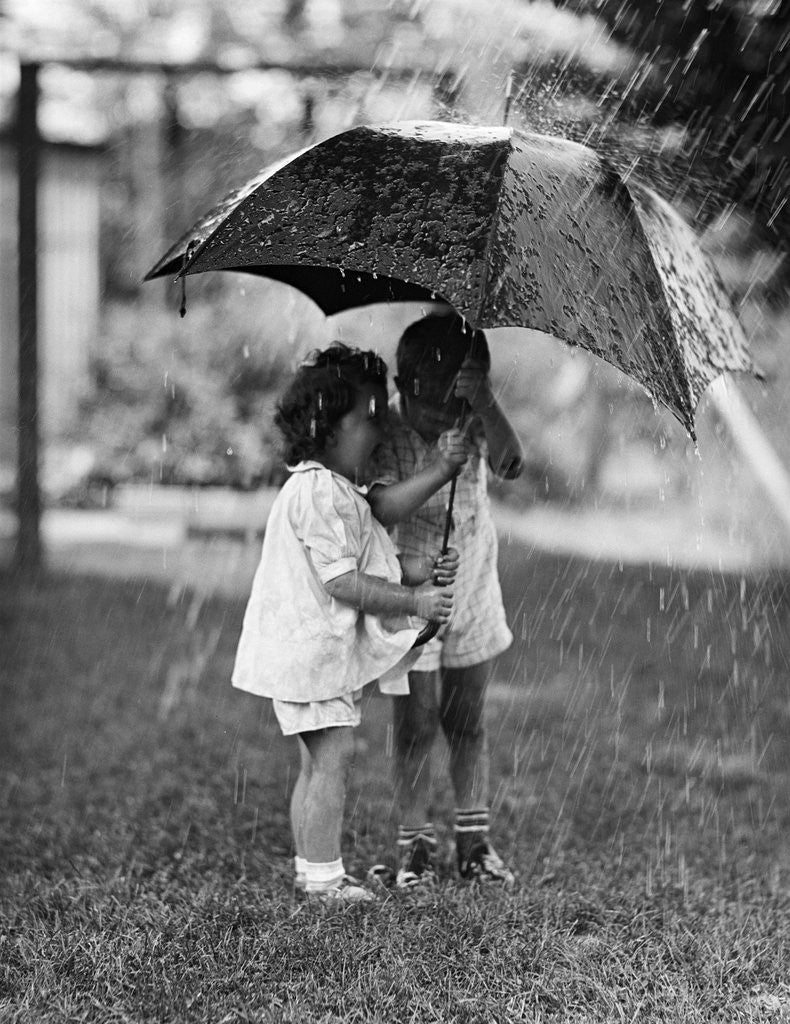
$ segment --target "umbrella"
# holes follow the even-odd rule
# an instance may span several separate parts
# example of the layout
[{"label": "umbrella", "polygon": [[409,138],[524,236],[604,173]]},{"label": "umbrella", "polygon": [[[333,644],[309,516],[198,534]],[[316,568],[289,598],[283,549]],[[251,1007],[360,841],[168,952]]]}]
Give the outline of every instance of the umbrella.
[{"label": "umbrella", "polygon": [[387,301],[444,300],[475,327],[523,326],[543,331],[603,358],[642,384],[654,400],[667,406],[694,437],[693,412],[706,386],[724,370],[757,371],[749,356],[744,335],[714,268],[701,250],[692,230],[672,207],[646,186],[625,180],[596,151],[568,140],[518,131],[510,127],[482,127],[436,122],[398,122],[353,128],[312,147],[258,176],[199,221],[146,275],[146,280],[176,272],[181,276],[212,270],[246,271],[291,284],[312,298],[327,315],[357,306]]},{"label": "umbrella", "polygon": [[[304,150],[291,154],[285,158],[267,165],[249,180],[229,193],[198,220],[172,245],[152,269],[145,276],[144,280],[178,274],[183,270],[198,247],[210,237],[214,231],[240,203],[286,163],[299,156]],[[181,316],[186,315],[185,296],[182,289],[182,297]]]}]

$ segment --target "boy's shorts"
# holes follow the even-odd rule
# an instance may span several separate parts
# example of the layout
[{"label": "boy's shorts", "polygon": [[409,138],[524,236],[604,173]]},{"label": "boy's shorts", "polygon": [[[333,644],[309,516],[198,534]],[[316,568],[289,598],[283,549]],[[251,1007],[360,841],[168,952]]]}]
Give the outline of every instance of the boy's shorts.
[{"label": "boy's shorts", "polygon": [[430,672],[440,668],[464,668],[491,660],[509,647],[514,637],[502,618],[483,609],[476,621],[467,623],[466,627],[455,628],[452,618],[447,630],[441,630],[435,638],[426,643],[418,660],[409,671]]},{"label": "boy's shorts", "polygon": [[361,708],[362,688],[340,696],[323,701],[305,702],[293,702],[273,700],[274,711],[283,735],[291,735],[334,727],[359,727],[361,720]]},{"label": "boy's shorts", "polygon": [[462,554],[454,589],[454,608],[450,623],[438,633],[437,637],[425,644],[419,658],[409,671],[429,672],[441,668],[463,668],[489,661],[507,649],[512,642],[513,636],[507,624],[497,569],[498,546],[492,522],[471,539],[459,537],[456,542]]}]

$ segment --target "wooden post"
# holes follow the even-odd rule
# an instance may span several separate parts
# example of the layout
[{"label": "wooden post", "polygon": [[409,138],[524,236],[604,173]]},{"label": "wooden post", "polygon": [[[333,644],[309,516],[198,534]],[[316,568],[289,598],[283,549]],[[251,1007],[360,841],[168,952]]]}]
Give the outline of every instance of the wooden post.
[{"label": "wooden post", "polygon": [[37,64],[21,64],[18,101],[17,126],[18,215],[18,443],[16,504],[17,524],[15,563],[25,572],[38,569],[43,561],[40,529],[41,503],[39,479],[38,341],[37,301],[38,297],[38,224],[37,197],[41,148],[37,117],[39,89]]}]

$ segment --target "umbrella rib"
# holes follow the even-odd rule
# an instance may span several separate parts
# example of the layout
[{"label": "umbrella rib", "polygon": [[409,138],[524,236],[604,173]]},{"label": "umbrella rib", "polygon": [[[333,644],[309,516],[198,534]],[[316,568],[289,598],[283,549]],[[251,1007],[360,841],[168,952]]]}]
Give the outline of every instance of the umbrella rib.
[{"label": "umbrella rib", "polygon": [[[648,236],[640,217],[638,206],[626,181],[622,182],[631,206],[635,228],[641,237],[655,274],[667,303],[667,312],[670,317],[670,326],[674,331],[669,310],[669,302],[664,286]],[[678,367],[682,372],[682,381],[676,377],[679,392],[678,397],[681,402],[685,417],[681,421],[694,440],[696,436],[693,427],[693,415],[696,404],[685,367]]]},{"label": "umbrella rib", "polygon": [[[502,204],[503,189],[501,186],[498,190],[495,209],[493,214],[482,261],[482,268],[480,294],[475,320],[474,327],[479,327],[484,305],[486,300],[491,262],[490,258],[497,232]],[[504,181],[507,159],[503,159],[502,183]],[[512,150],[512,134],[510,144]]]}]

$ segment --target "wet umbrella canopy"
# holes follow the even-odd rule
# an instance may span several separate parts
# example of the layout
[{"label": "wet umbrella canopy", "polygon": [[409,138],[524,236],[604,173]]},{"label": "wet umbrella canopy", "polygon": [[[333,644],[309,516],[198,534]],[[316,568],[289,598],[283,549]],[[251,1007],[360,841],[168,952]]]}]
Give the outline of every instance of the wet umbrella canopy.
[{"label": "wet umbrella canopy", "polygon": [[145,280],[177,274],[181,271],[200,245],[205,242],[237,206],[270,177],[287,163],[297,158],[304,150],[291,154],[286,158],[269,164],[242,185],[229,193],[196,222],[169,248],[165,254],[147,274]]},{"label": "wet umbrella canopy", "polygon": [[[384,301],[443,299],[476,327],[522,326],[543,331],[600,356],[642,384],[654,398],[669,407],[693,435],[693,412],[706,386],[725,369],[754,371],[742,331],[715,272],[682,218],[650,189],[623,180],[597,153],[574,142],[497,127],[479,127],[433,122],[404,122],[354,128],[307,150],[240,190],[199,222],[147,275],[147,279],[178,271],[243,270],[283,281],[309,295],[328,316],[351,307]],[[185,239],[197,239],[188,256]]]}]

